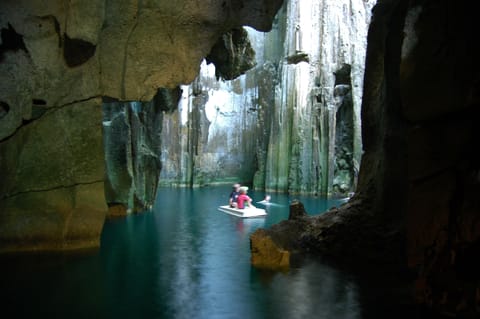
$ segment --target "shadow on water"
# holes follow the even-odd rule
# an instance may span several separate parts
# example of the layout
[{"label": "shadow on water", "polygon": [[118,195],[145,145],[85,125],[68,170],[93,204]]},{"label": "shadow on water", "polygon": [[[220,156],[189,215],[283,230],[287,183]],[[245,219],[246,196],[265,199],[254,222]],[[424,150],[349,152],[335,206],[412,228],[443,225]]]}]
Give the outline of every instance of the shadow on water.
[{"label": "shadow on water", "polygon": [[[268,227],[288,217],[289,203],[293,198],[279,194],[272,195],[273,204],[266,207],[268,215],[262,218],[242,219],[219,212],[216,208],[227,201],[229,190],[221,187],[210,187],[198,189],[160,189],[153,211],[106,222],[102,236],[100,250],[82,255],[33,256],[32,255],[3,257],[1,261],[1,296],[5,313],[12,311],[17,318],[214,318],[393,318],[385,314],[391,310],[371,311],[375,306],[376,286],[369,290],[369,282],[320,259],[307,258],[298,267],[286,272],[272,272],[256,270],[250,264],[249,235],[259,227]],[[304,204],[307,211],[321,212],[334,205],[338,205],[340,201],[327,201],[316,198],[297,196]],[[248,192],[255,202],[264,198],[264,193]],[[389,300],[393,306],[396,300]]]}]

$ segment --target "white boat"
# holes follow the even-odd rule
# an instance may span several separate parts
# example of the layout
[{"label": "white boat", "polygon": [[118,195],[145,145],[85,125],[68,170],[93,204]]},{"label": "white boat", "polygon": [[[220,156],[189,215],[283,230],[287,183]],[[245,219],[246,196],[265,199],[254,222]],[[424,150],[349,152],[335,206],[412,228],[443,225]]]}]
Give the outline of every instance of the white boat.
[{"label": "white boat", "polygon": [[239,217],[244,218],[260,217],[263,216],[267,215],[266,211],[264,209],[253,207],[247,207],[243,209],[241,209],[233,208],[228,205],[223,205],[225,206],[219,206],[218,209],[219,210],[225,213]]}]

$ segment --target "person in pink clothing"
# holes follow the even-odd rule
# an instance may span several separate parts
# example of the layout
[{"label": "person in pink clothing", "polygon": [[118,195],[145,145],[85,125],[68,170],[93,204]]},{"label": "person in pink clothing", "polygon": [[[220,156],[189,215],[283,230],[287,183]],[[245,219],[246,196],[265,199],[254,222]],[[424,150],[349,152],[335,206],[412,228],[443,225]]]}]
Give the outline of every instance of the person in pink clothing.
[{"label": "person in pink clothing", "polygon": [[252,199],[246,194],[248,190],[248,187],[240,187],[239,191],[239,195],[237,198],[237,208],[242,209],[246,208],[245,207],[245,201],[249,207],[254,207],[252,204]]}]

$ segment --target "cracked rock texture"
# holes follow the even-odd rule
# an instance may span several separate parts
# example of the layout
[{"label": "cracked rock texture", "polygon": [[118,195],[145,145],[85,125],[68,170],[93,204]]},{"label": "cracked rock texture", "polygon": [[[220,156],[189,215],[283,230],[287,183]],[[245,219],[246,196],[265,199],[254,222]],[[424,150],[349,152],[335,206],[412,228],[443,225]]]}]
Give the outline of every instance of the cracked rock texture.
[{"label": "cracked rock texture", "polygon": [[[245,24],[262,31],[268,31],[282,0],[253,1],[215,0],[200,4],[197,0],[163,1],[140,1],[136,0],[106,1],[55,0],[43,2],[25,0],[13,1],[0,1],[0,177],[0,251],[48,249],[54,250],[98,246],[100,233],[107,210],[104,191],[105,158],[102,147],[102,96],[122,101],[151,101],[160,87],[174,88],[183,83],[189,83],[196,77],[201,62],[222,34]],[[147,186],[136,184],[136,190]],[[143,183],[141,177],[133,183]]]},{"label": "cracked rock texture", "polygon": [[101,127],[102,112],[99,98],[59,108],[52,108],[39,119],[19,129],[17,133],[1,144],[0,151],[0,168],[2,179],[0,186],[0,251],[71,249],[85,247],[98,246],[106,209],[106,205],[103,188],[104,171],[102,163],[104,157]]}]

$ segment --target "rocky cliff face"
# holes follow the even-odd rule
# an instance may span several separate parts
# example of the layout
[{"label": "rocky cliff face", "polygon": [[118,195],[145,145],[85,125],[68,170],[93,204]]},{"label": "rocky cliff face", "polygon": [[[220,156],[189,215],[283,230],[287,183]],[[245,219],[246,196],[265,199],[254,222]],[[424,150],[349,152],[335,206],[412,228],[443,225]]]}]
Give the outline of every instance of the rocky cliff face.
[{"label": "rocky cliff face", "polygon": [[[107,209],[104,193],[105,157],[102,150],[102,97],[123,101],[151,101],[160,87],[173,88],[192,81],[198,73],[200,63],[221,35],[244,24],[268,32],[274,16],[281,5],[281,0],[261,1],[211,1],[200,6],[194,0],[149,2],[135,0],[86,2],[57,0],[45,2],[7,0],[0,3],[0,175],[2,179],[0,190],[0,251],[43,249],[59,249],[96,246]],[[128,179],[135,176],[129,185],[135,185],[135,190],[125,195],[112,194],[111,190],[119,189],[109,180],[107,196],[111,201],[136,198],[139,207],[152,201],[148,190],[154,185],[139,172],[128,173],[116,171],[116,175],[126,178],[119,184],[128,184]],[[124,167],[123,171],[142,167],[159,168],[151,156],[143,155],[147,163]],[[133,110],[125,123],[141,128],[148,121],[142,121]],[[133,149],[142,147],[143,140],[132,136]],[[117,108],[135,109],[124,105]],[[133,155],[132,163],[140,158]]]},{"label": "rocky cliff face", "polygon": [[[279,27],[277,32],[270,35],[266,43],[280,43],[280,47],[273,45],[266,45],[264,55],[266,60],[275,66],[274,77],[276,83],[270,83],[275,92],[273,96],[265,96],[262,101],[272,98],[267,109],[265,120],[269,121],[270,133],[265,154],[257,154],[263,164],[259,166],[256,182],[267,190],[286,191],[293,193],[327,194],[346,193],[353,190],[361,154],[360,115],[361,92],[363,85],[363,72],[366,44],[366,35],[373,1],[362,2],[348,1],[291,1],[285,4],[283,14],[279,16]],[[265,72],[273,71],[270,63],[265,65]]]}]

